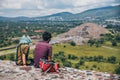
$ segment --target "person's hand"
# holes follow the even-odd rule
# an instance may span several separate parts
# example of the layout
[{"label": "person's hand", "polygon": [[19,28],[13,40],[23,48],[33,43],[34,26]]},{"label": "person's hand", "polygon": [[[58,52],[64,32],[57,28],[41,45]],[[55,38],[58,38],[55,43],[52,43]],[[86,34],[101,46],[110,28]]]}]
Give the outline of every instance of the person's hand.
[{"label": "person's hand", "polygon": [[25,64],[23,64],[23,68],[26,68],[28,66]]},{"label": "person's hand", "polygon": [[51,56],[48,56],[48,61],[51,61]]}]

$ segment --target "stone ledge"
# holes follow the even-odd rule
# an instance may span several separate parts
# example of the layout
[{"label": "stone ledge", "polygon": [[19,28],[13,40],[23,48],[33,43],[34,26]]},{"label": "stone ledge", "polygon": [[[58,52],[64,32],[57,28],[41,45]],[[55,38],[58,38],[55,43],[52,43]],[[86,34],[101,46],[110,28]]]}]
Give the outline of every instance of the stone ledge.
[{"label": "stone ledge", "polygon": [[93,71],[81,70],[76,69],[67,67],[63,68],[60,68],[61,72],[59,73],[51,73],[43,74],[41,73],[41,69],[37,68],[35,68],[32,66],[28,66],[27,69],[23,69],[22,66],[16,66],[15,63],[16,62],[4,60],[0,60],[0,80],[119,80],[120,75],[106,73]]}]

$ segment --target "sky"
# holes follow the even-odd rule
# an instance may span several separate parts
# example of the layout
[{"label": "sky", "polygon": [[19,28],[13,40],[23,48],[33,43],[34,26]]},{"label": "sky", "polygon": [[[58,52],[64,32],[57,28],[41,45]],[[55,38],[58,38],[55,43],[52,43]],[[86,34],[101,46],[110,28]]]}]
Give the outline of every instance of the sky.
[{"label": "sky", "polygon": [[70,12],[74,14],[83,12],[84,11],[90,9],[102,7],[111,6],[120,5],[120,0],[0,0],[0,16],[11,17],[16,17],[20,16],[33,17],[44,16],[53,14],[61,12]]}]

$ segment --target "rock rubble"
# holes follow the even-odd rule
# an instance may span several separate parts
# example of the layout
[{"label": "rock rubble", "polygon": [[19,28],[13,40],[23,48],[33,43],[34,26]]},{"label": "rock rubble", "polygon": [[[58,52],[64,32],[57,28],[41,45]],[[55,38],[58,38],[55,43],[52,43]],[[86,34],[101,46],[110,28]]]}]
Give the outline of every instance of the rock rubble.
[{"label": "rock rubble", "polygon": [[120,75],[106,73],[93,71],[81,70],[76,69],[72,68],[64,67],[66,68],[60,68],[61,72],[59,73],[48,73],[44,74],[40,71],[42,70],[38,68],[34,68],[33,66],[29,66],[26,68],[21,67],[23,66],[19,66],[15,65],[15,62],[11,61],[4,60],[0,60],[0,80],[118,80],[120,79]]}]

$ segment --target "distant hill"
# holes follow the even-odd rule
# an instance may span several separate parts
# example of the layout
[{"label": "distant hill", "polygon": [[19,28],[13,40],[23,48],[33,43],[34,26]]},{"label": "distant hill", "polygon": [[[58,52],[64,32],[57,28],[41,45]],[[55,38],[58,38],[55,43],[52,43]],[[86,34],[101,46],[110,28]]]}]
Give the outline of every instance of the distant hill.
[{"label": "distant hill", "polygon": [[4,17],[0,16],[0,21],[5,21],[10,19],[8,17]]},{"label": "distant hill", "polygon": [[93,38],[94,39],[99,39],[101,34],[109,33],[109,31],[103,27],[94,23],[85,23],[81,25],[71,29],[69,31],[59,35],[55,38],[54,38],[52,42],[55,43],[63,43],[73,41],[77,44],[79,45],[80,44],[86,43],[88,40]]},{"label": "distant hill", "polygon": [[23,16],[19,17],[4,17],[0,16],[0,21],[24,21],[31,20],[31,18],[25,17],[24,16],[22,17]]},{"label": "distant hill", "polygon": [[55,20],[60,21],[69,20],[70,18],[70,16],[74,16],[75,15],[69,12],[60,12],[62,13],[58,13],[46,16],[40,17],[36,17],[33,19],[42,20],[46,20],[57,21]]},{"label": "distant hill", "polygon": [[118,6],[111,6],[99,8],[93,9],[88,10],[81,13],[79,13],[75,15],[76,17],[77,19],[77,17],[80,18],[90,17],[95,18],[100,18],[104,19],[114,17],[120,16],[120,5]]},{"label": "distant hill", "polygon": [[66,21],[79,20],[88,18],[101,19],[108,19],[114,17],[119,17],[120,15],[120,5],[116,6],[109,6],[100,8],[90,9],[85,11],[81,13],[73,14],[69,12],[63,12],[50,15],[46,16],[38,17],[30,17],[32,18],[24,17],[18,17],[12,18],[4,17],[0,17],[0,21],[3,20],[19,21],[23,20],[24,21],[30,21],[28,20],[33,21],[37,21],[41,20],[39,21],[43,20],[58,21]]},{"label": "distant hill", "polygon": [[73,15],[72,13],[68,12],[60,12],[62,13],[51,14],[53,15],[46,16],[44,17],[48,17],[59,16],[64,17],[68,16]]},{"label": "distant hill", "polygon": [[48,20],[57,21],[55,20],[62,21],[67,21],[71,20],[69,21],[74,20],[80,20],[88,18],[103,19],[108,19],[113,17],[117,17],[120,16],[120,5],[116,6],[109,6],[100,8],[90,9],[83,12],[82,13],[74,14],[67,12],[63,12],[50,15],[49,16],[37,17],[36,18],[40,20]]}]

